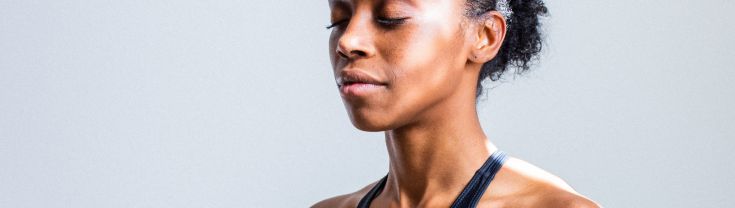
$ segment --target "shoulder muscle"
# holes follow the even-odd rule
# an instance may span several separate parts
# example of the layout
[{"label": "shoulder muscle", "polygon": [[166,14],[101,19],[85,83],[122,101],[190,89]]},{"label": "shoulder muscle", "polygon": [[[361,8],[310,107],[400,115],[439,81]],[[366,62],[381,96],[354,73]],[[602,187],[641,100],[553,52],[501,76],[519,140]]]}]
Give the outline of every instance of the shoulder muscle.
[{"label": "shoulder muscle", "polygon": [[341,195],[329,198],[321,201],[311,206],[313,208],[342,208],[340,207],[351,208],[357,206],[360,199],[370,191],[371,188],[377,184],[377,181],[366,186],[355,192],[348,194]]}]

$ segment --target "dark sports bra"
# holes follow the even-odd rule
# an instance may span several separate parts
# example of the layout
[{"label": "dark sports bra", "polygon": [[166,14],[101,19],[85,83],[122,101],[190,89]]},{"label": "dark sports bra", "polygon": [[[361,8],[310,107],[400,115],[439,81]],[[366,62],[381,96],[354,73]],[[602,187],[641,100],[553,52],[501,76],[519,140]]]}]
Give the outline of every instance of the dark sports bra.
[{"label": "dark sports bra", "polygon": [[[478,169],[472,178],[451,206],[451,208],[475,208],[480,199],[498,171],[499,171],[506,159],[506,154],[501,151],[496,151],[489,157],[479,170]],[[369,208],[372,200],[378,196],[384,187],[386,183],[388,175],[385,175],[359,202],[356,208]]]}]

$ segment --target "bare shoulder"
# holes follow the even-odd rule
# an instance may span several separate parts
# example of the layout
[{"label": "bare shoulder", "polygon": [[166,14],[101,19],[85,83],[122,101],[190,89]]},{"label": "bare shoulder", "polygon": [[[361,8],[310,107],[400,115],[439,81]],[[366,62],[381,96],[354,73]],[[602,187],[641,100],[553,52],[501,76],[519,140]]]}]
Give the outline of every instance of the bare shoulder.
[{"label": "bare shoulder", "polygon": [[352,202],[352,198],[354,198],[354,193],[350,194],[346,194],[333,197],[326,199],[323,200],[311,206],[311,208],[332,208],[351,207],[355,207],[353,206],[348,206],[353,203]]},{"label": "bare shoulder", "polygon": [[495,198],[498,207],[533,207],[556,208],[600,208],[598,204],[577,192],[573,188],[560,178],[529,163],[515,158],[511,158],[505,164],[496,177],[498,190],[492,190],[496,193]]},{"label": "bare shoulder", "polygon": [[589,199],[583,196],[579,195],[575,193],[563,192],[558,193],[550,195],[541,200],[537,207],[546,207],[569,208],[599,208],[600,206],[596,203]]},{"label": "bare shoulder", "polygon": [[364,196],[368,193],[377,182],[377,181],[366,186],[355,192],[347,194],[340,195],[325,199],[311,206],[311,208],[352,208],[356,207],[358,203],[362,198]]},{"label": "bare shoulder", "polygon": [[530,200],[529,201],[528,207],[559,208],[599,208],[600,206],[595,202],[576,192],[557,187],[551,186],[542,187],[533,195],[529,196]]}]

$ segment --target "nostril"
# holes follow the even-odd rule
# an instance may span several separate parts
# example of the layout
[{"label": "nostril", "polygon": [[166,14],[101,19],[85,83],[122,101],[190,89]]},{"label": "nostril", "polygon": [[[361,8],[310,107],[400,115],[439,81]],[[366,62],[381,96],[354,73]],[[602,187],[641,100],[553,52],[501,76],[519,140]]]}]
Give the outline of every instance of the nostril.
[{"label": "nostril", "polygon": [[353,59],[367,56],[367,53],[363,51],[359,50],[356,50],[350,51],[349,55],[340,50],[337,51],[337,52],[340,57],[348,59]]},{"label": "nostril", "polygon": [[356,56],[363,57],[368,55],[363,51],[357,50],[352,51],[350,52]]},{"label": "nostril", "polygon": [[337,53],[340,57],[345,58],[349,58],[347,55],[340,50],[337,50]]}]

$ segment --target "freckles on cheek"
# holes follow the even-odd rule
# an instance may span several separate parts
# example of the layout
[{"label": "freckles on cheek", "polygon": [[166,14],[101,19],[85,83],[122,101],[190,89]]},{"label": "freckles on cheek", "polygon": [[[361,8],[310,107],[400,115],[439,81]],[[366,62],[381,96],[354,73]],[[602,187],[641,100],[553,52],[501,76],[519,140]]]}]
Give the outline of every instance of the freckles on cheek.
[{"label": "freckles on cheek", "polygon": [[390,43],[390,48],[388,46],[385,54],[387,63],[390,68],[387,69],[390,75],[393,80],[401,80],[405,79],[407,71],[410,71],[412,57],[410,55],[411,52],[407,49],[409,46],[411,44],[405,41],[410,41],[410,39],[393,39],[398,43]]}]

